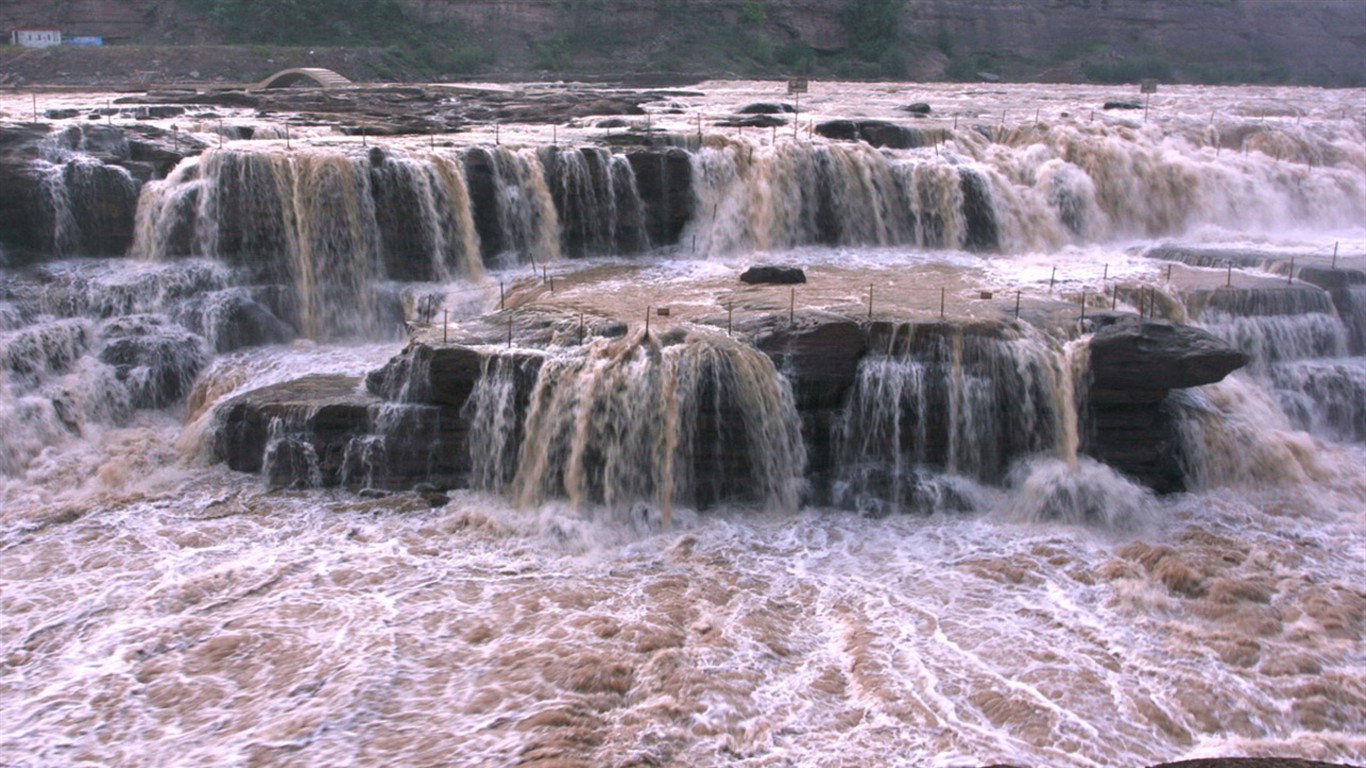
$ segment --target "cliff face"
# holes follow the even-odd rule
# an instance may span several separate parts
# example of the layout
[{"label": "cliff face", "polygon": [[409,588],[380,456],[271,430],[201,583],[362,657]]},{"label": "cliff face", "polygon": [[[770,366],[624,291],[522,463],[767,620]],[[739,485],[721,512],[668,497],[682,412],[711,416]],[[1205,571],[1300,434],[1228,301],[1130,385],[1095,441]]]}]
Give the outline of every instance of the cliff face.
[{"label": "cliff face", "polygon": [[[1361,60],[1366,51],[1366,3],[1354,0],[1014,0],[904,0],[899,11],[900,46],[918,74],[941,75],[953,56],[1019,77],[1042,76],[1067,80],[1081,79],[1078,63],[1089,61],[1095,71],[1123,71],[1121,63],[1157,63],[1171,68],[1171,79],[1220,80],[1246,73],[1262,79],[1346,84],[1363,78]],[[410,0],[419,17],[434,22],[457,20],[506,56],[534,60],[536,45],[573,35],[576,26],[590,24],[613,31],[614,50],[596,52],[619,61],[648,60],[651,53],[667,47],[668,38],[698,24],[716,29],[747,30],[776,47],[794,44],[807,46],[819,55],[846,51],[852,44],[843,14],[847,3],[827,0],[765,0],[759,4],[724,0]]]},{"label": "cliff face", "polygon": [[[866,75],[871,72],[839,68],[835,60],[863,41],[851,39],[845,11],[851,5],[890,7],[898,21],[888,49],[902,74],[909,77],[973,79],[983,71],[1018,80],[1132,80],[1144,75],[1179,81],[1265,81],[1343,85],[1366,84],[1361,62],[1366,50],[1366,3],[1355,0],[906,0],[403,0],[423,26],[450,24],[451,45],[476,45],[489,55],[488,68],[511,72],[547,69],[570,73],[665,70],[720,74],[775,74],[806,69],[815,74]],[[116,41],[175,44],[216,42],[214,29],[183,0],[0,0],[0,28],[57,23],[70,35],[103,35]]]}]

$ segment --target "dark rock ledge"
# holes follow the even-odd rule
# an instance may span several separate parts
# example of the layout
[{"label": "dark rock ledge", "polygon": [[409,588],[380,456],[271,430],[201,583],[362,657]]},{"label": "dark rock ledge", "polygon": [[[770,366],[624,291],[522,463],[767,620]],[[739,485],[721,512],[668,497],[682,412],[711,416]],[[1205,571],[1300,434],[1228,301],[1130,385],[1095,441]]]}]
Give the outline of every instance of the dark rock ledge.
[{"label": "dark rock ledge", "polygon": [[[467,487],[471,484],[468,442],[471,425],[464,408],[480,378],[511,366],[515,383],[515,413],[525,414],[544,357],[537,352],[415,342],[362,383],[349,377],[310,377],[245,393],[220,406],[214,447],[218,457],[236,470],[265,473],[272,486],[320,484],[356,488],[406,489],[425,484],[443,489]],[[1170,390],[1216,382],[1245,362],[1243,355],[1201,330],[1165,322],[1111,317],[1093,339],[1084,451],[1162,493],[1183,489],[1173,425],[1166,401]],[[828,499],[835,468],[834,435],[844,403],[857,378],[861,359],[873,348],[888,353],[890,340],[899,340],[895,355],[961,344],[963,335],[985,338],[1018,336],[1019,329],[1011,322],[891,324],[862,322],[825,313],[806,313],[795,322],[740,329],[756,348],[771,357],[792,383],[809,457],[807,474],[816,500]]]}]

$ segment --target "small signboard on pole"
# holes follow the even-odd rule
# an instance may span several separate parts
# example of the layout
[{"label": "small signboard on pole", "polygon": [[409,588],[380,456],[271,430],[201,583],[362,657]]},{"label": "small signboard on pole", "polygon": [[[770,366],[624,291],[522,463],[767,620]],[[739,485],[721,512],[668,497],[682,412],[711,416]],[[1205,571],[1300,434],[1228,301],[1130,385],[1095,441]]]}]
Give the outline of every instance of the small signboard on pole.
[{"label": "small signboard on pole", "polygon": [[808,78],[800,77],[802,78],[790,78],[788,81],[788,94],[799,94],[808,92]]},{"label": "small signboard on pole", "polygon": [[1145,94],[1152,94],[1157,93],[1158,87],[1158,80],[1154,78],[1145,78],[1141,80],[1140,87],[1140,93]]}]

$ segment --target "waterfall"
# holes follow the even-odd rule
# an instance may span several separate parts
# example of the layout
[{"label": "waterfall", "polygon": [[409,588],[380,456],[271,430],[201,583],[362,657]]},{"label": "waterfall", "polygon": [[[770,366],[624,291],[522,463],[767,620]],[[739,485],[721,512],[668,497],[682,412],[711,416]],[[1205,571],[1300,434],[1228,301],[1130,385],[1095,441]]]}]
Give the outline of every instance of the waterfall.
[{"label": "waterfall", "polygon": [[1199,323],[1249,355],[1248,373],[1266,388],[1294,427],[1337,440],[1366,440],[1366,413],[1360,405],[1366,392],[1366,367],[1360,358],[1347,358],[1353,346],[1358,315],[1354,312],[1343,322],[1329,293],[1308,285],[1293,288],[1240,290],[1195,294],[1189,301]]},{"label": "waterfall", "polygon": [[961,491],[947,497],[940,475],[959,476],[981,483],[1002,484],[1016,461],[1040,454],[1076,461],[1076,420],[1071,368],[1060,352],[1035,333],[1006,329],[1000,335],[986,328],[957,328],[928,325],[898,327],[885,346],[860,362],[857,378],[836,428],[837,481],[836,503],[875,514],[917,510],[962,509],[970,499]]},{"label": "waterfall", "polygon": [[53,250],[57,256],[121,255],[136,211],[139,185],[129,172],[120,166],[108,165],[89,155],[74,154],[60,163],[48,165],[42,179],[42,187],[46,195],[44,203],[52,225],[51,240]]},{"label": "waterfall", "polygon": [[562,496],[576,506],[599,505],[618,507],[644,503],[668,510],[675,504],[703,507],[733,500],[792,510],[800,503],[806,455],[790,387],[767,357],[747,345],[710,333],[700,332],[663,344],[651,337],[599,341],[544,360],[529,393],[523,421],[516,422],[517,366],[490,362],[466,409],[471,425],[470,449],[476,487],[508,491],[523,505],[531,506]]},{"label": "waterfall", "polygon": [[167,260],[192,255],[214,259],[238,269],[252,283],[286,288],[273,302],[276,313],[306,336],[317,339],[375,336],[391,332],[401,314],[392,297],[376,290],[382,280],[445,281],[456,275],[479,276],[478,242],[462,165],[439,155],[423,161],[382,151],[279,153],[218,148],[184,162],[165,180],[148,184],[142,195],[133,252],[146,259]]}]

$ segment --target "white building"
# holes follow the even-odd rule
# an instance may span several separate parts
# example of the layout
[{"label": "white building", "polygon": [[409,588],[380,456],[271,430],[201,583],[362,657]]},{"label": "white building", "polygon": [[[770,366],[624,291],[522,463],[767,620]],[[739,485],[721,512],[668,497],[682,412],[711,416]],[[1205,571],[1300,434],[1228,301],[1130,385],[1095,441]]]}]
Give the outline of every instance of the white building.
[{"label": "white building", "polygon": [[62,34],[60,29],[55,27],[25,27],[12,29],[11,44],[34,48],[41,48],[60,45],[62,41]]}]

